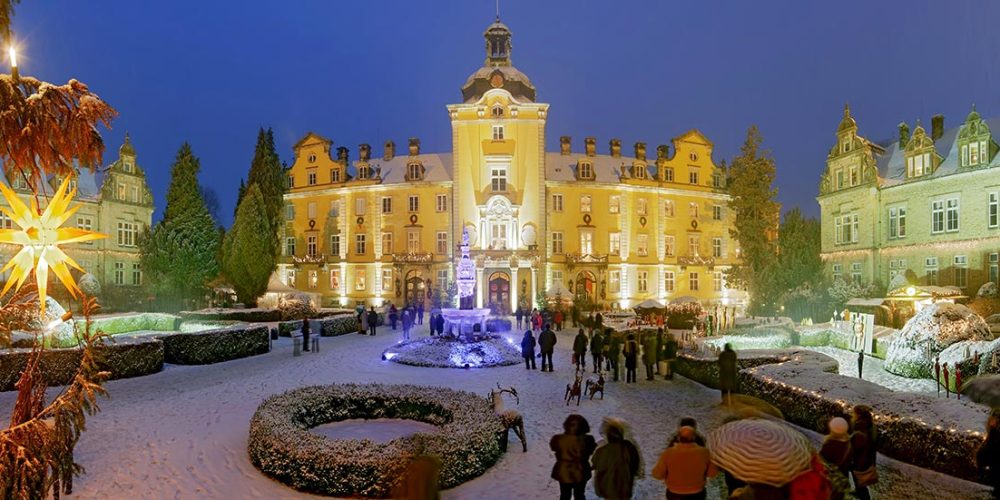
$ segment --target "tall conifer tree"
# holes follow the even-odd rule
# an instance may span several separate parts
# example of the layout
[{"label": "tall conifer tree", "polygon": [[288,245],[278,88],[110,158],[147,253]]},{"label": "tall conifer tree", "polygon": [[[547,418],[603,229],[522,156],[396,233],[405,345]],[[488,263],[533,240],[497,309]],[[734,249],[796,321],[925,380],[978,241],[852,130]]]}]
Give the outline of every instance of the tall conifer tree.
[{"label": "tall conifer tree", "polygon": [[257,184],[263,199],[266,217],[275,233],[280,229],[282,208],[284,204],[283,198],[286,188],[286,181],[283,168],[276,152],[272,130],[260,128],[254,154],[245,187],[241,184],[237,205],[238,207],[250,185]]},{"label": "tall conifer tree", "polygon": [[223,269],[228,281],[233,287],[240,301],[249,306],[254,306],[258,298],[266,292],[269,279],[274,268],[275,258],[273,249],[276,245],[273,237],[262,237],[272,233],[270,224],[266,217],[264,199],[257,184],[250,184],[239,204],[233,226],[227,234],[224,242]]}]

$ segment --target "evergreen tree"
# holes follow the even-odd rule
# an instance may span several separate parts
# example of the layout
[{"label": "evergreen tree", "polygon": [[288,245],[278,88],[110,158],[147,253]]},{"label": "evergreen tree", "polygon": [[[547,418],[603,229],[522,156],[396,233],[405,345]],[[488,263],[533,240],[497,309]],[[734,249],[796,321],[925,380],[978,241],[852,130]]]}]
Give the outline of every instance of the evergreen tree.
[{"label": "evergreen tree", "polygon": [[146,282],[161,304],[169,308],[189,307],[191,301],[203,298],[206,283],[220,272],[216,253],[220,244],[218,227],[209,212],[202,197],[197,177],[200,167],[199,159],[193,155],[190,145],[186,143],[180,148],[172,168],[172,177],[163,218],[152,230],[144,233],[140,243],[141,264],[146,276]]},{"label": "evergreen tree", "polygon": [[777,190],[772,187],[776,169],[769,152],[760,150],[762,138],[756,126],[751,126],[739,155],[732,160],[728,185],[730,197],[729,206],[735,213],[735,226],[730,231],[730,236],[738,242],[740,250],[740,263],[732,267],[727,273],[727,282],[748,292],[750,302],[748,311],[752,314],[768,314],[774,312],[775,285],[773,273],[776,257],[773,236],[779,221],[779,206],[776,200]]},{"label": "evergreen tree", "polygon": [[276,152],[272,129],[265,130],[261,128],[259,131],[254,155],[245,185],[242,184],[237,203],[238,207],[250,185],[257,184],[263,199],[266,217],[271,225],[271,231],[277,234],[281,224],[281,214],[284,203],[283,196],[285,192],[287,183],[282,165]]},{"label": "evergreen tree", "polygon": [[797,207],[784,214],[784,220],[779,231],[779,250],[775,272],[776,289],[782,293],[781,301],[784,305],[787,313],[796,319],[808,316],[816,317],[816,307],[824,301],[826,287],[823,275],[823,264],[820,257],[821,245],[821,237],[820,222],[813,218],[805,218]]},{"label": "evergreen tree", "polygon": [[254,306],[258,298],[266,292],[269,279],[275,266],[276,258],[273,248],[277,248],[276,233],[272,232],[270,224],[266,217],[263,197],[257,184],[251,184],[247,189],[243,198],[238,207],[233,226],[226,235],[222,260],[224,273],[236,292],[238,299],[248,306]]}]

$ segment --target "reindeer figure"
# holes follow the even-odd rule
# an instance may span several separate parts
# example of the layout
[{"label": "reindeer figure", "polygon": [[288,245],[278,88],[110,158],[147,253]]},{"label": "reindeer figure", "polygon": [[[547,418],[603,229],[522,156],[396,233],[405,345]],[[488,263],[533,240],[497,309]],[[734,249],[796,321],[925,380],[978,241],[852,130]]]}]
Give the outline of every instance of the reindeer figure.
[{"label": "reindeer figure", "polygon": [[588,395],[590,400],[594,400],[593,399],[596,393],[600,392],[601,396],[601,400],[603,400],[605,383],[604,374],[602,370],[599,374],[599,379],[595,382],[589,379],[586,381],[586,385],[585,389]]},{"label": "reindeer figure", "polygon": [[579,406],[582,393],[582,380],[583,376],[581,372],[577,369],[574,382],[572,385],[568,384],[567,385],[564,397],[567,406],[569,405],[571,400],[575,397],[577,400],[577,406]]},{"label": "reindeer figure", "polygon": [[498,381],[497,386],[497,390],[491,390],[489,397],[492,403],[495,414],[499,416],[505,428],[503,438],[503,447],[506,448],[510,429],[514,429],[515,433],[522,443],[523,451],[527,451],[526,439],[523,420],[523,416],[515,410],[505,410],[502,395],[507,393],[514,397],[516,404],[519,404],[519,397],[515,388],[511,387],[507,389],[502,388]]}]

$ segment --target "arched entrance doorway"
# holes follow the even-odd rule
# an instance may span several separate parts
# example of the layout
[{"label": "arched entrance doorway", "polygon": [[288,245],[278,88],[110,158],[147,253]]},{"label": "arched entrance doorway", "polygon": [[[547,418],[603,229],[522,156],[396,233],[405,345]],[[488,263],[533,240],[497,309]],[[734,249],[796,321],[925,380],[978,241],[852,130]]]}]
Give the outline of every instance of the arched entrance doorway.
[{"label": "arched entrance doorway", "polygon": [[596,297],[596,279],[593,273],[589,271],[581,271],[576,275],[574,294],[578,299],[588,301],[594,301]]},{"label": "arched entrance doorway", "polygon": [[407,273],[405,283],[405,304],[407,305],[423,303],[425,295],[425,283],[419,270],[412,270]]},{"label": "arched entrance doorway", "polygon": [[487,307],[500,314],[509,314],[510,310],[510,275],[504,272],[495,272],[490,275],[488,282],[488,296]]}]

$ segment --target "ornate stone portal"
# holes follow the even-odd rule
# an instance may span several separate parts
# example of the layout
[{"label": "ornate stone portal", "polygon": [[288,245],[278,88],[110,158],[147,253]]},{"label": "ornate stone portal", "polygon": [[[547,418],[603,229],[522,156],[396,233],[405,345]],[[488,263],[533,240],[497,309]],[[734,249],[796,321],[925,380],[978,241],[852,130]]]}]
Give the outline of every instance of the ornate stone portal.
[{"label": "ornate stone portal", "polygon": [[442,314],[446,320],[445,332],[465,342],[473,342],[477,340],[474,330],[475,325],[479,324],[479,336],[486,336],[486,320],[491,310],[484,308],[471,308],[471,302],[476,290],[476,266],[469,256],[470,237],[467,230],[463,230],[462,242],[460,246],[461,256],[457,266],[456,279],[460,304],[466,307],[454,308],[442,308]]}]

